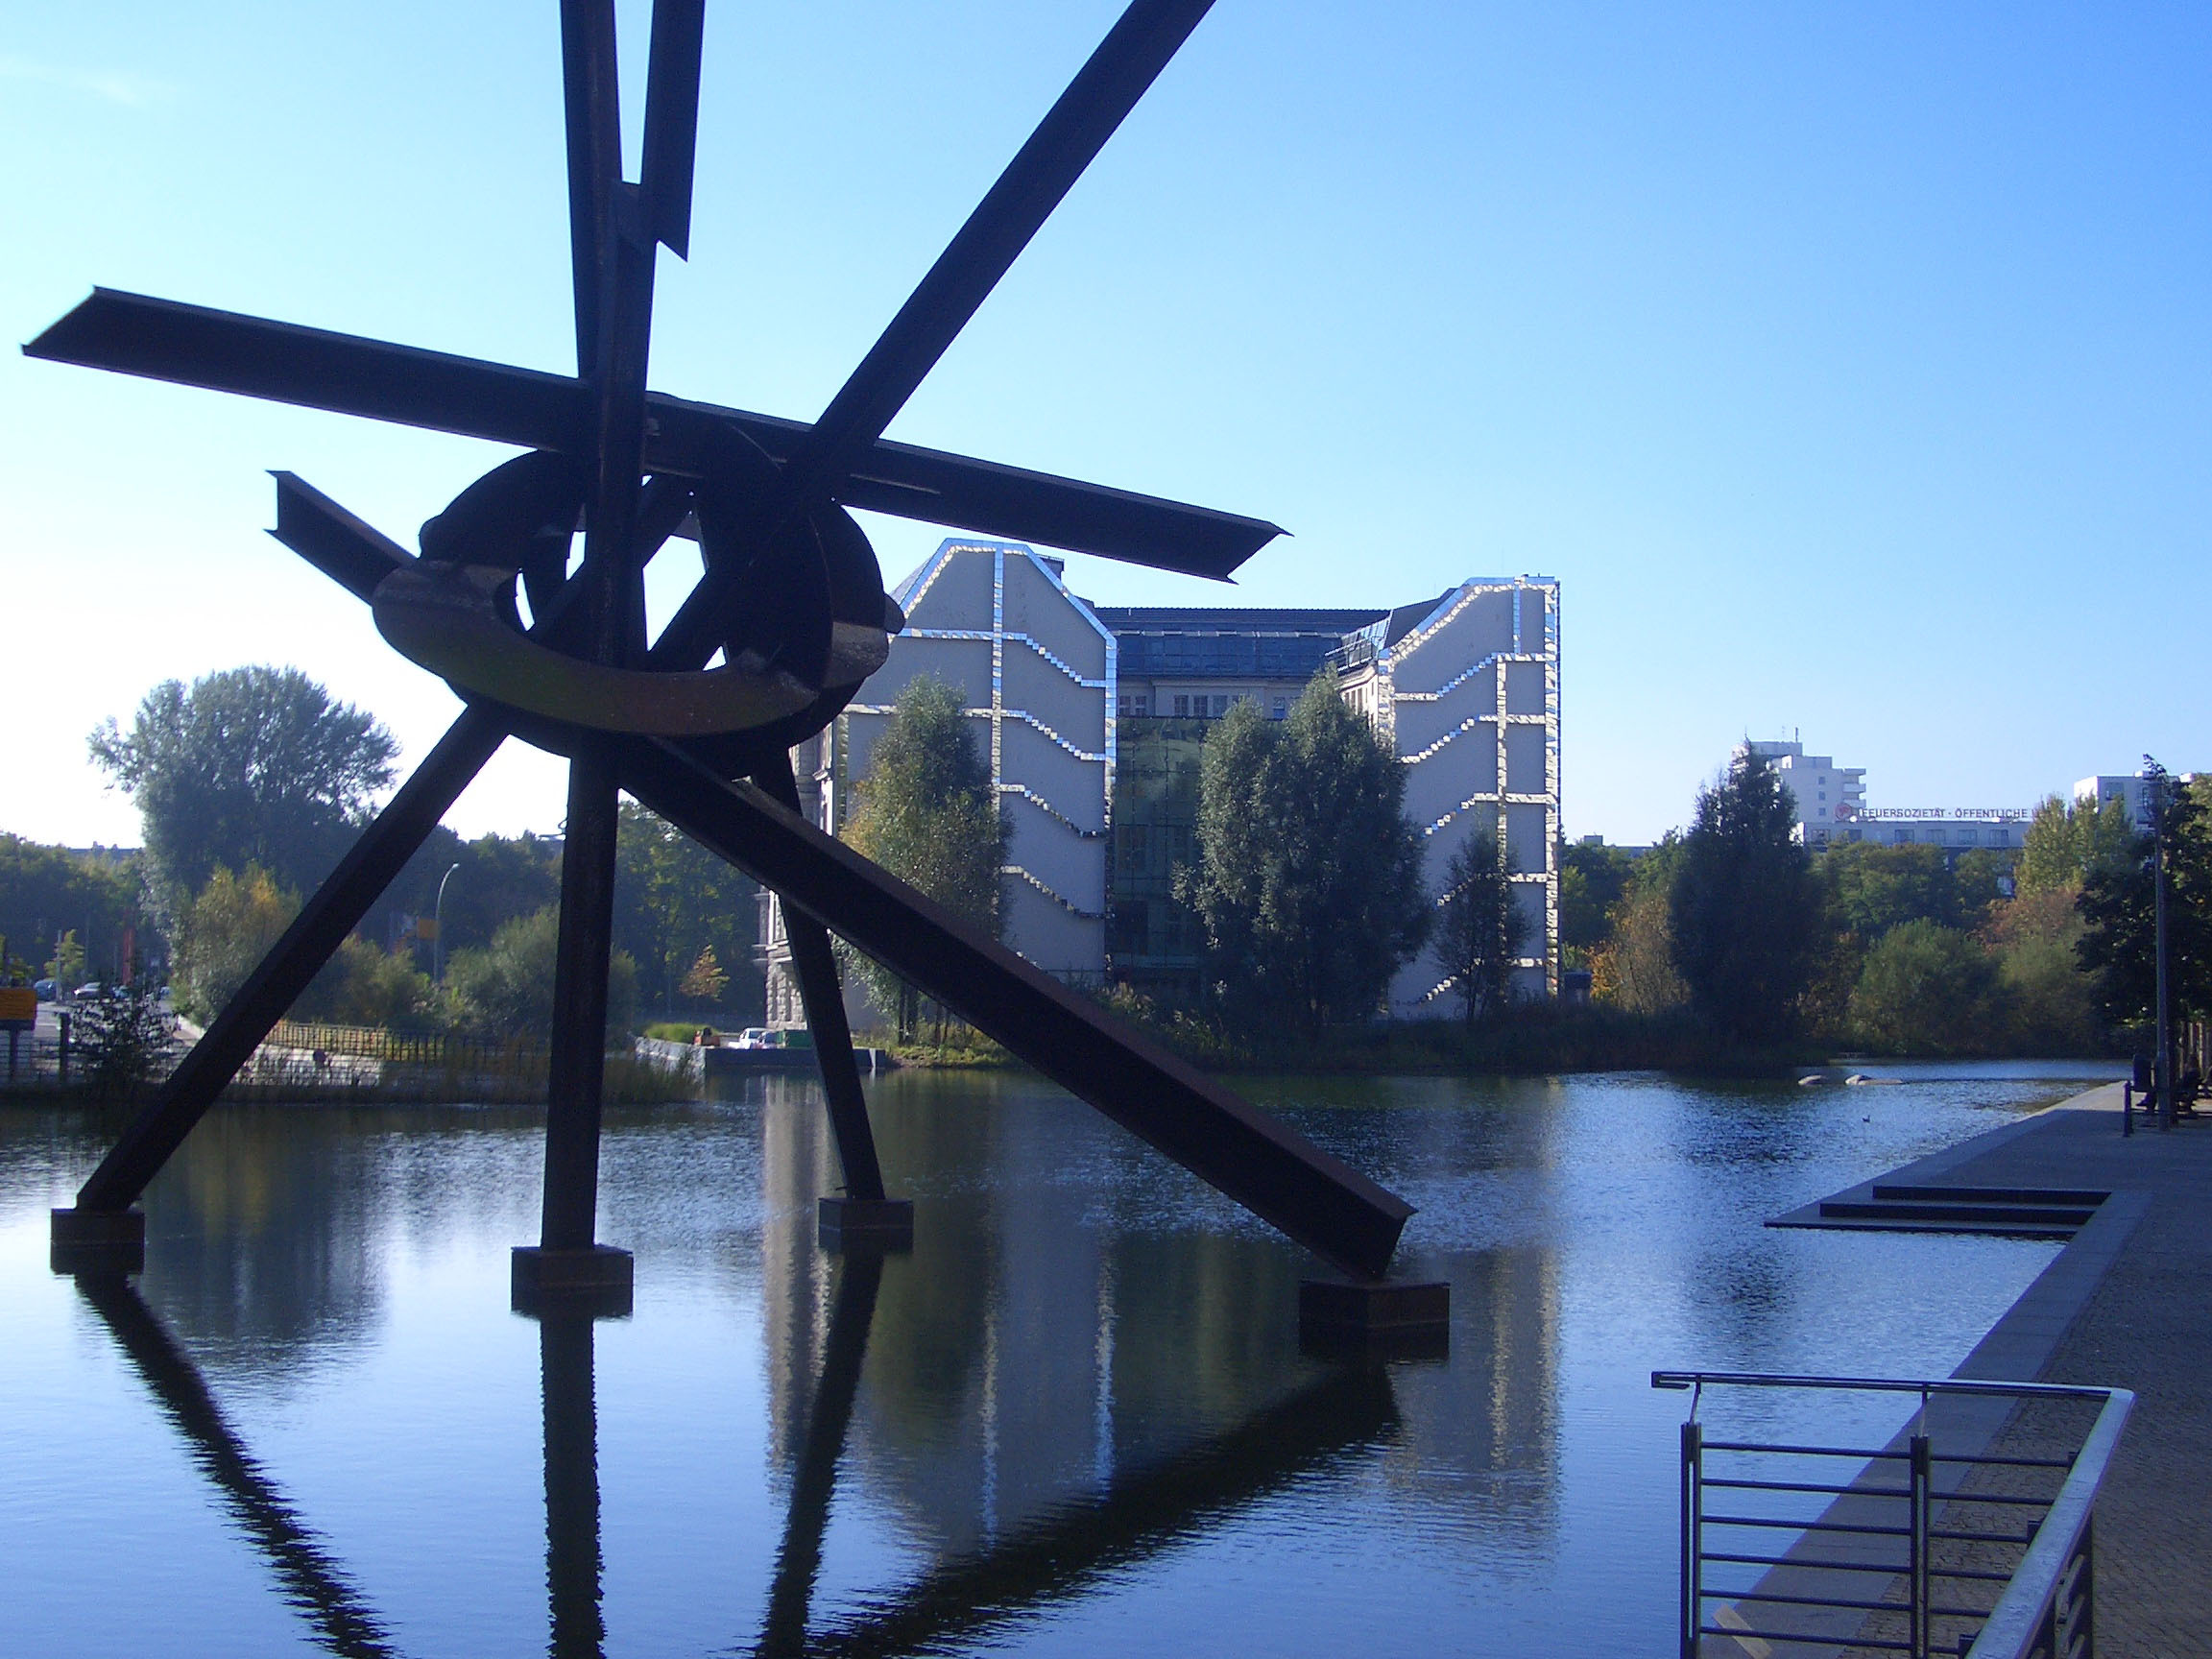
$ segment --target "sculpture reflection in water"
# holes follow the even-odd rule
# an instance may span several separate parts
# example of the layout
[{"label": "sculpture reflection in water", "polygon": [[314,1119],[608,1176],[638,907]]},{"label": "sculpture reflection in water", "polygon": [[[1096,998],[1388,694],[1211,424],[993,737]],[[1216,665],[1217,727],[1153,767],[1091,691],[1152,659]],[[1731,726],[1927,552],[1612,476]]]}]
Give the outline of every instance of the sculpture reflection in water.
[{"label": "sculpture reflection in water", "polygon": [[[818,1632],[810,1629],[811,1602],[882,1282],[882,1258],[857,1251],[842,1259],[761,1629],[751,1650],[765,1655],[888,1655],[935,1650],[1076,1598],[1100,1577],[1205,1532],[1251,1503],[1289,1486],[1324,1464],[1392,1437],[1400,1426],[1390,1377],[1382,1365],[1363,1361],[1327,1370],[1286,1399],[1161,1461],[1117,1475],[1094,1496],[1044,1512],[978,1550],[948,1558],[909,1586]],[[325,1650],[354,1659],[387,1659],[398,1651],[386,1623],[231,1428],[197,1365],[124,1276],[84,1274],[77,1286],[187,1442],[193,1458]],[[540,1319],[543,1395],[548,1647],[552,1659],[595,1659],[605,1648],[592,1318],[565,1312]]]},{"label": "sculpture reflection in water", "polygon": [[386,1659],[397,1651],[385,1628],[310,1527],[299,1515],[232,1430],[195,1362],[123,1276],[86,1274],[76,1278],[79,1292],[108,1331],[189,1446],[194,1463],[219,1491],[226,1507],[273,1570],[288,1601],[314,1626],[321,1647],[350,1659]]}]

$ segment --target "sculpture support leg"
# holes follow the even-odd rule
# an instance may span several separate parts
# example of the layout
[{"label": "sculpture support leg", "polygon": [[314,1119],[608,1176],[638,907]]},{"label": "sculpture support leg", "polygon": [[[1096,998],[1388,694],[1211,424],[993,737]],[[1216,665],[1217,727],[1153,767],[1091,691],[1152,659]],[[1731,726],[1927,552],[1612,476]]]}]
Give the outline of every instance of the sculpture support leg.
[{"label": "sculpture support leg", "polygon": [[580,749],[571,762],[563,867],[561,915],[556,963],[541,1246],[545,1251],[582,1251],[593,1246],[606,1031],[608,969],[611,953],[617,805],[613,764],[607,745],[595,743]]},{"label": "sculpture support leg", "polygon": [[[814,917],[785,907],[784,922],[849,1198],[877,1203],[886,1197],[843,1001],[842,987],[828,931]],[[764,767],[757,779],[771,797],[795,814],[801,809],[794,778],[785,755],[780,767]]]},{"label": "sculpture support leg", "polygon": [[133,1203],[273,1027],[418,850],[507,733],[496,714],[472,707],[458,719],[351,848],[279,940],[115,1144],[78,1194],[78,1211],[117,1212]]}]

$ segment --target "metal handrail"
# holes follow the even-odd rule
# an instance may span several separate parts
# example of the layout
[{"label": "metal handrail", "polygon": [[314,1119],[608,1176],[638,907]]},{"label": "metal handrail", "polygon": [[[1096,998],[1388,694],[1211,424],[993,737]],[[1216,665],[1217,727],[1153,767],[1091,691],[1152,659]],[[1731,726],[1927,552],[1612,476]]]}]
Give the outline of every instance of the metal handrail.
[{"label": "metal handrail", "polygon": [[[2058,1383],[2005,1382],[1966,1379],[1914,1380],[1727,1372],[1662,1371],[1652,1373],[1653,1386],[1694,1392],[1683,1440],[1681,1644],[1685,1659],[1695,1659],[1706,1635],[1825,1642],[1812,1632],[1755,1628],[1738,1616],[1731,1625],[1705,1623],[1704,1605],[1714,1599],[1789,1607],[1897,1612],[1909,1622],[1903,1643],[1856,1633],[1847,1646],[1893,1649],[1922,1659],[1932,1651],[1935,1618],[1980,1619],[1969,1659],[2017,1659],[2068,1652],[2092,1633],[2094,1610],[2092,1543],[2093,1505],[2134,1398],[2128,1390]],[[1705,1440],[1697,1415],[1706,1385],[1882,1392],[1917,1396],[1920,1407],[1907,1450]],[[2096,1422],[2072,1459],[1936,1454],[1928,1434],[1928,1404],[1941,1396],[2096,1401],[2102,1404]],[[1703,1570],[1708,1563],[1858,1574],[1903,1574],[1911,1581],[1905,1602],[1784,1593],[1815,1586],[1791,1585],[1737,1592],[1706,1590]],[[1705,1455],[1712,1452],[1863,1459],[1869,1467],[1906,1463],[1909,1486],[1706,1478]],[[1808,1521],[1706,1512],[1703,1495],[1708,1487],[1906,1503],[1908,1523],[1902,1527],[1823,1517]],[[1902,1537],[1908,1541],[1905,1563],[1705,1550],[1707,1527],[1786,1528],[1814,1536]],[[2067,1471],[2057,1493],[2050,1498],[1936,1489],[1933,1477],[1936,1465]],[[2043,1508],[2039,1522],[2024,1533],[1933,1526],[1935,1504],[1983,1502]],[[2025,1551],[2011,1573],[1936,1566],[1931,1555],[1936,1543],[1998,1543]],[[2004,1585],[1987,1613],[1932,1595],[1934,1580]]]},{"label": "metal handrail", "polygon": [[2088,1581],[2093,1574],[2092,1532],[2094,1503],[2135,1399],[2131,1390],[2105,1389],[2106,1402],[2091,1428],[2068,1476],[2011,1580],[1970,1648],[1967,1659],[2019,1659],[2040,1647],[2048,1653],[2067,1653],[2072,1647],[2071,1621],[2064,1617],[2058,1601],[2069,1571],[2080,1561],[2080,1594],[2071,1599],[2084,1608],[2092,1605]]}]

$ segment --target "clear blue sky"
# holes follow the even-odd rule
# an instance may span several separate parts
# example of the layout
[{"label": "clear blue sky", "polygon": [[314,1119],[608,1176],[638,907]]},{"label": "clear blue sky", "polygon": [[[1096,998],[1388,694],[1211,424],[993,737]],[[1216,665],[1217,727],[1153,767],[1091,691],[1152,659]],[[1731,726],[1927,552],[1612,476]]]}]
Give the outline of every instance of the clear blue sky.
[{"label": "clear blue sky", "polygon": [[[2210,764],[2202,661],[2212,496],[2212,9],[2197,6],[1220,4],[891,430],[895,437],[1273,518],[1296,533],[1250,562],[1236,590],[1078,558],[1070,579],[1102,603],[1402,604],[1471,574],[1545,573],[1563,580],[1565,827],[1636,842],[1676,824],[1737,738],[1788,733],[1867,771],[1875,805],[2013,805],[2152,751],[2177,769]],[[0,24],[0,317],[24,341],[99,283],[560,371],[572,368],[554,5],[168,5],[13,6]],[[417,757],[455,709],[444,687],[384,648],[362,609],[269,540],[271,467],[294,469],[401,539],[504,452],[484,445],[9,357],[0,362],[7,721],[0,827],[42,839],[135,841],[135,814],[88,769],[83,733],[162,680],[258,661],[294,662],[380,715]],[[664,391],[811,419],[1117,13],[1096,0],[765,6],[709,3],[693,260],[662,259],[653,382]],[[455,811],[462,831],[553,828],[561,808],[555,766],[503,757]],[[912,567],[940,533],[871,519],[887,575]],[[623,7],[634,170],[647,7]],[[2157,629],[2177,648],[2163,686],[2143,661]]]}]

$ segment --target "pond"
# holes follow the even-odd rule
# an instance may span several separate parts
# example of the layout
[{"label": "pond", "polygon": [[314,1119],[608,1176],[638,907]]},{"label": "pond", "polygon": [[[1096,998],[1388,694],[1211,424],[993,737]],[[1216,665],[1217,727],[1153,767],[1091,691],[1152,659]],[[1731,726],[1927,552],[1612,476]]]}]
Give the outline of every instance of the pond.
[{"label": "pond", "polygon": [[[1676,1396],[1648,1387],[1654,1367],[1944,1375],[2051,1259],[2047,1242],[1767,1230],[1767,1217],[2080,1091],[2108,1070],[2021,1064],[1887,1069],[1898,1088],[1698,1085],[1645,1074],[1531,1080],[1248,1078],[1246,1092],[1417,1205],[1401,1262],[1453,1285],[1450,1357],[1380,1367],[1302,1357],[1294,1303],[1310,1258],[1066,1095],[1026,1074],[892,1074],[870,1085],[889,1186],[917,1201],[915,1249],[874,1266],[817,1249],[811,1205],[836,1180],[817,1089],[791,1077],[751,1079],[723,1099],[611,1115],[603,1158],[600,1238],[637,1252],[634,1316],[540,1324],[508,1311],[509,1246],[535,1240],[540,1160],[536,1114],[500,1108],[226,1107],[207,1119],[149,1194],[148,1266],[130,1289],[48,1273],[47,1207],[67,1202],[104,1144],[80,1115],[0,1109],[0,1602],[10,1654],[553,1654],[1248,1652],[1379,1656],[1476,1648],[1669,1653],[1676,1587]],[[1790,1429],[1791,1405],[1766,1398],[1764,1427]]]}]

